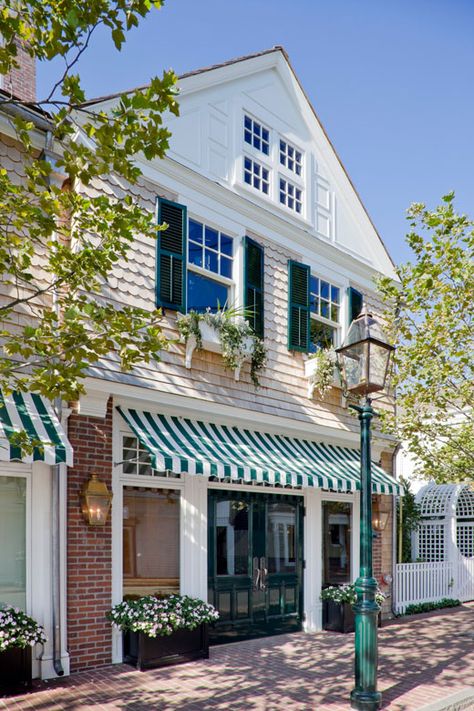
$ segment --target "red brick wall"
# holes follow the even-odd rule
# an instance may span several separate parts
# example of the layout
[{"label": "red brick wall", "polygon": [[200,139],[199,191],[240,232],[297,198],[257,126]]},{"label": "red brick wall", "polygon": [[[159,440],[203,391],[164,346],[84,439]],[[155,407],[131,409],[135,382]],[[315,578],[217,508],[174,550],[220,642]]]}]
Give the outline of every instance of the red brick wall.
[{"label": "red brick wall", "polygon": [[3,79],[3,90],[8,93],[13,95],[23,101],[32,102],[36,100],[36,60],[28,54],[20,44],[17,44],[17,59],[20,66],[11,70]]},{"label": "red brick wall", "polygon": [[111,627],[104,615],[111,605],[111,578],[112,574],[111,521],[110,515],[105,527],[89,527],[82,516],[79,496],[84,483],[88,480],[93,472],[111,488],[112,470],[112,399],[110,399],[105,419],[71,414],[68,425],[69,437],[74,450],[74,467],[68,471],[68,566],[68,600],[67,604],[68,630],[68,649],[70,656],[71,672],[111,663]]}]

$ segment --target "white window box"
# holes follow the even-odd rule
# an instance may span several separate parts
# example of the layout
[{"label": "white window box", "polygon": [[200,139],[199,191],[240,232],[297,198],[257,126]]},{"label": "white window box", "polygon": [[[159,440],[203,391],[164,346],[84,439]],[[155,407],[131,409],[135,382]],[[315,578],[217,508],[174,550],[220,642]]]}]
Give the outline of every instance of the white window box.
[{"label": "white window box", "polygon": [[[319,365],[317,359],[311,358],[307,358],[304,362],[305,376],[308,380],[307,395],[309,399],[312,399],[313,397],[315,387],[313,377],[316,372]],[[334,365],[333,374],[333,381],[332,385],[336,387],[341,387],[341,383],[339,371],[335,363]]]},{"label": "white window box", "polygon": [[[202,350],[218,353],[222,353],[222,347],[217,330],[202,320],[199,324],[202,342]],[[240,370],[244,362],[250,361],[253,349],[253,339],[250,335],[244,341],[241,360],[240,358],[238,366],[234,371],[234,377],[237,382],[240,378]],[[185,362],[186,368],[190,369],[192,365],[192,358],[197,346],[197,342],[195,336],[191,334],[188,339],[186,345]]]}]

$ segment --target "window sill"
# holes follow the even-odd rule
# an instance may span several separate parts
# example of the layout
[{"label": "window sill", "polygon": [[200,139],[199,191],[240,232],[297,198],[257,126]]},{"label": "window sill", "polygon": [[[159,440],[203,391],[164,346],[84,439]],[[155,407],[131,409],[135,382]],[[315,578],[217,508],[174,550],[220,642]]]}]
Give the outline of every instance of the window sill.
[{"label": "window sill", "polygon": [[[212,352],[222,354],[222,347],[217,330],[205,322],[200,322],[199,327],[202,341],[202,345],[201,349]],[[240,373],[243,363],[250,361],[253,348],[253,338],[249,337],[245,340],[241,358],[237,367],[234,371],[234,380],[240,381]],[[197,347],[196,337],[192,333],[186,341],[185,364],[187,369],[191,369],[193,354]]]}]

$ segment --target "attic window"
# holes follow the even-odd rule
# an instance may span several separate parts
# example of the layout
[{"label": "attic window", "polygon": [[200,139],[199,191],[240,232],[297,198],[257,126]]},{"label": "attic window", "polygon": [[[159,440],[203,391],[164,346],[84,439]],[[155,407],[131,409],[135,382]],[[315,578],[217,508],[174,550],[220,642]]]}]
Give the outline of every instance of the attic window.
[{"label": "attic window", "polygon": [[280,148],[279,152],[280,158],[280,164],[297,175],[301,177],[302,169],[302,153],[290,144],[283,140],[280,140]]},{"label": "attic window", "polygon": [[269,194],[269,170],[257,162],[245,156],[244,161],[244,182],[267,195]]},{"label": "attic window", "polygon": [[244,115],[244,138],[245,142],[257,150],[268,156],[269,154],[269,140],[270,134],[269,129],[264,126],[247,115]]},{"label": "attic window", "polygon": [[280,203],[299,214],[302,212],[302,190],[283,178],[280,178],[279,184]]}]

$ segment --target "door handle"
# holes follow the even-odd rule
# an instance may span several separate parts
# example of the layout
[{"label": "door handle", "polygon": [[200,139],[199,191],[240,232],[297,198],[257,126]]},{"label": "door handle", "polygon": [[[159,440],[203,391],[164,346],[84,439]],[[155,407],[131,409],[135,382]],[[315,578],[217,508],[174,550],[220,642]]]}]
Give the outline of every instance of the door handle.
[{"label": "door handle", "polygon": [[259,564],[258,557],[254,557],[253,560],[253,590],[255,591],[259,589],[260,576],[261,572],[259,568]]},{"label": "door handle", "polygon": [[266,562],[265,557],[261,557],[260,560],[260,590],[265,590],[266,588],[267,577],[268,571],[266,567],[265,568]]}]

